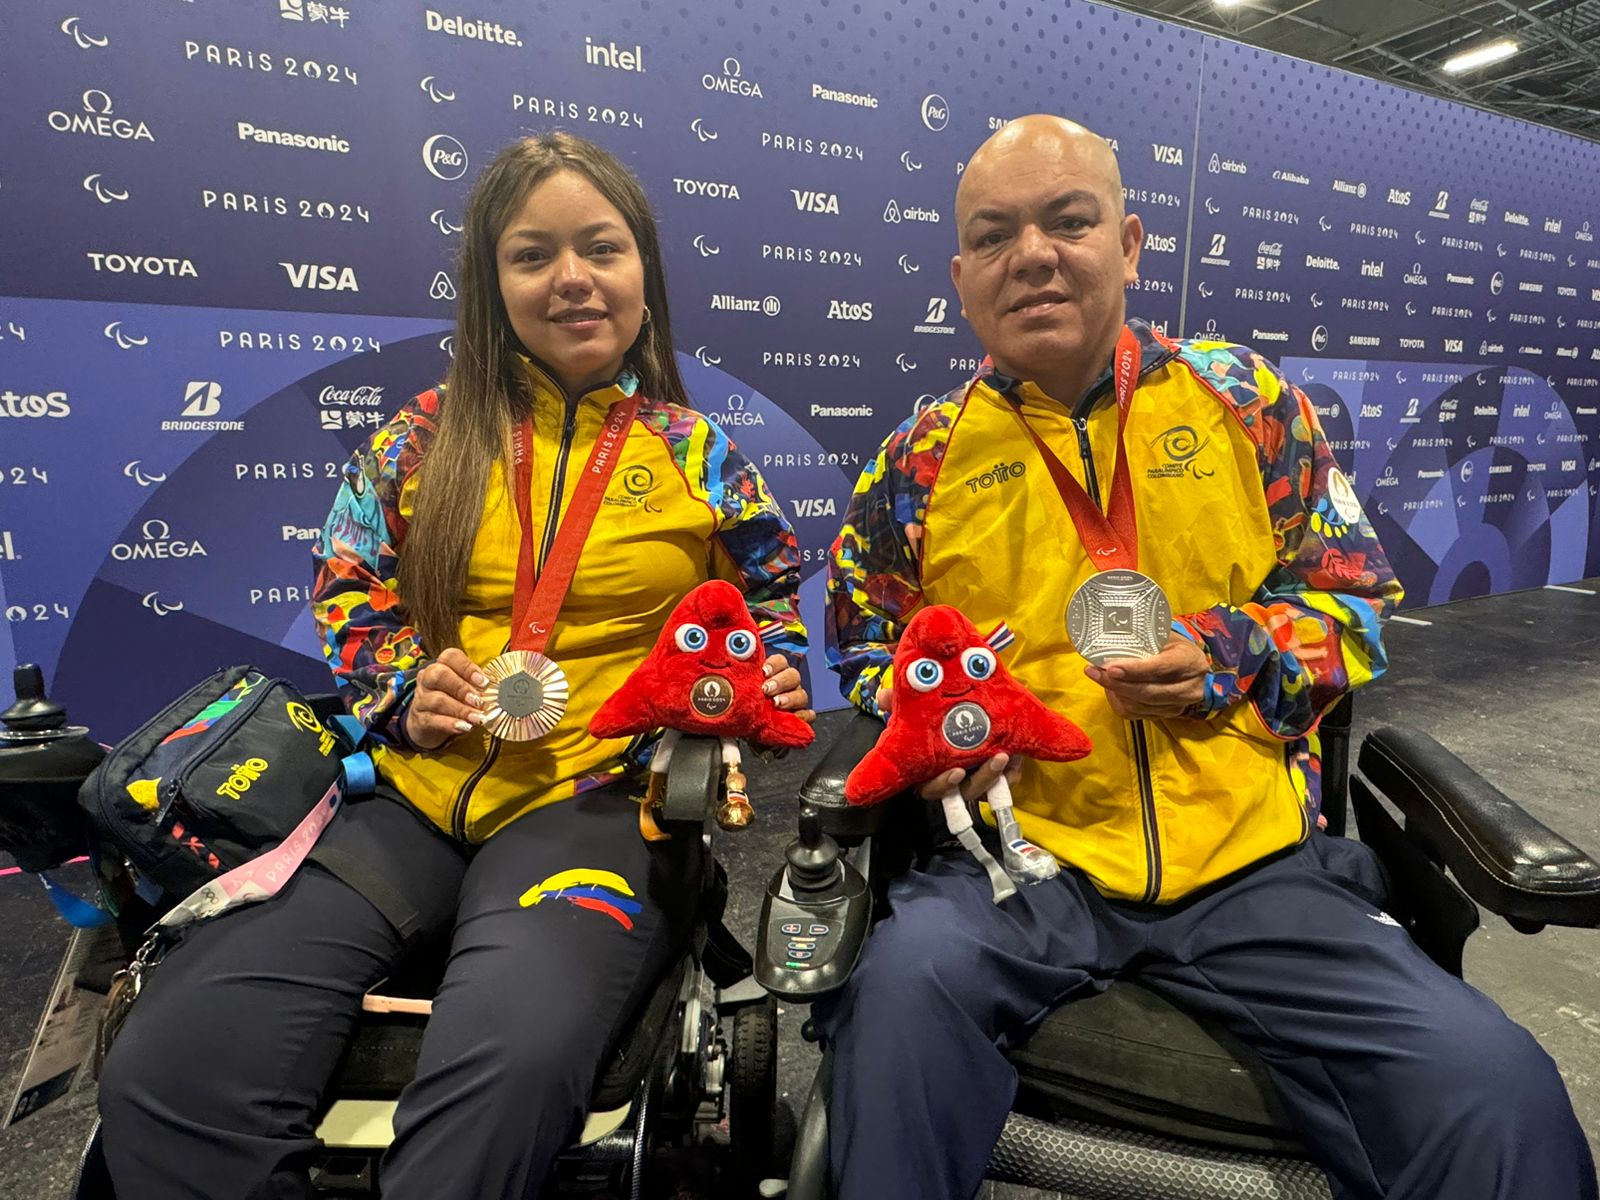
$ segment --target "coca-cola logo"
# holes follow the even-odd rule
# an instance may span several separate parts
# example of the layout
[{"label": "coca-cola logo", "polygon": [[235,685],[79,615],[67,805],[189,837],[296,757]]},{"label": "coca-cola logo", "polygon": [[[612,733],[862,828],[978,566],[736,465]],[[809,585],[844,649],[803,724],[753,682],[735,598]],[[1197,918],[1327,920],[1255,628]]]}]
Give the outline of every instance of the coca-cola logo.
[{"label": "coca-cola logo", "polygon": [[341,389],[330,385],[323,388],[319,396],[319,403],[324,407],[376,407],[382,404],[383,387],[370,385]]}]

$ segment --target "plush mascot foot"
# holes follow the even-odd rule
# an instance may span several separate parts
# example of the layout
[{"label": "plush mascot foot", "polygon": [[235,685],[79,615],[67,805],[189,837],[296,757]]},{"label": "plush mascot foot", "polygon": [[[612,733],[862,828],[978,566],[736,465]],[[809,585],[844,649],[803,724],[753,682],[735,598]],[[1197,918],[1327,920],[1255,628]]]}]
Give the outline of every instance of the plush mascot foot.
[{"label": "plush mascot foot", "polygon": [[1059,873],[1059,867],[1054,857],[1022,836],[1019,825],[1010,807],[995,812],[996,822],[1003,844],[1003,860],[1006,873],[1013,879],[1026,884],[1037,884],[1056,877]]},{"label": "plush mascot foot", "polygon": [[993,902],[997,905],[1017,894],[1017,888],[1011,879],[983,846],[975,830],[970,827],[957,834],[958,840],[986,871],[991,884]]}]

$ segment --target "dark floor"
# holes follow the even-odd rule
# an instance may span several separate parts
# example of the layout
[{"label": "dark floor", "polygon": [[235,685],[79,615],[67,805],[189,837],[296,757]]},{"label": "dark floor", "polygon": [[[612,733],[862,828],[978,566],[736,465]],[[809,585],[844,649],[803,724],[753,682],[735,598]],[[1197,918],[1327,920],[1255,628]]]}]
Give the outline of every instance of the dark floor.
[{"label": "dark floor", "polygon": [[[1394,668],[1383,683],[1357,700],[1356,737],[1376,725],[1399,721],[1427,730],[1537,816],[1592,852],[1600,852],[1600,801],[1588,752],[1600,745],[1600,594],[1539,590],[1416,611],[1432,625],[1390,624],[1387,637]],[[1600,1155],[1600,931],[1554,930],[1526,938],[1491,916],[1467,948],[1467,977],[1534,1033],[1559,1064],[1591,1141]],[[0,1104],[8,1101],[67,936],[41,891],[28,877],[6,876],[0,884]],[[792,831],[788,801],[818,753],[816,749],[752,771],[759,821],[751,831],[724,839],[720,850],[733,880],[729,925],[743,937],[752,935],[763,889]],[[92,1094],[86,1089],[0,1134],[0,1196],[52,1200],[67,1197],[78,1151],[92,1120]],[[780,1092],[797,1109],[808,1086],[816,1052],[798,1037],[804,1010],[785,1010],[781,1018]],[[845,715],[831,713],[819,721],[822,744]],[[1021,1189],[995,1188],[995,1196],[1042,1196]],[[1574,586],[1600,592],[1600,580]]]}]

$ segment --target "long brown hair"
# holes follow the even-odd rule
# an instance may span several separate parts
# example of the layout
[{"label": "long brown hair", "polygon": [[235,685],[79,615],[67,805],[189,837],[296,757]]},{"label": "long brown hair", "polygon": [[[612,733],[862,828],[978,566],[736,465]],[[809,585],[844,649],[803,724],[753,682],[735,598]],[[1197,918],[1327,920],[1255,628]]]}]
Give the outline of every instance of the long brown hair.
[{"label": "long brown hair", "polygon": [[510,325],[498,285],[497,240],[533,190],[557,171],[571,170],[585,177],[624,217],[642,258],[648,319],[625,357],[625,365],[639,377],[641,393],[656,400],[687,405],[687,394],[676,366],[658,228],[643,188],[619,160],[590,141],[561,131],[521,139],[502,150],[477,179],[466,207],[457,266],[460,284],[453,360],[447,374],[448,391],[440,410],[437,432],[421,465],[415,510],[398,570],[398,590],[403,610],[431,656],[458,644],[462,599],[491,464],[506,461],[511,431],[532,409],[516,359],[525,352]]}]

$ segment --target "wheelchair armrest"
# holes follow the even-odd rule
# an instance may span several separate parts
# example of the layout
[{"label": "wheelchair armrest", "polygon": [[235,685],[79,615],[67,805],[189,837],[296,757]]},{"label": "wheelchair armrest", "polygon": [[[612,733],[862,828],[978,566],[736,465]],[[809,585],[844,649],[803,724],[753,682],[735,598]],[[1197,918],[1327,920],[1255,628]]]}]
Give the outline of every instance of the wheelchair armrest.
[{"label": "wheelchair armrest", "polygon": [[819,814],[823,831],[845,846],[854,845],[878,830],[884,819],[887,805],[853,806],[844,799],[845,778],[875,744],[884,727],[883,721],[859,710],[830,746],[821,761],[802,785],[799,795],[800,803],[811,805]]},{"label": "wheelchair armrest", "polygon": [[1405,815],[1407,837],[1419,843],[1436,860],[1442,860],[1473,900],[1528,933],[1548,924],[1600,928],[1600,863],[1533,817],[1432,738],[1413,730],[1388,726],[1366,736],[1359,755],[1360,772]]},{"label": "wheelchair armrest", "polygon": [[718,738],[687,735],[680,738],[672,753],[662,803],[661,817],[664,823],[687,823],[699,825],[714,816],[718,802],[722,770],[721,744]]}]

